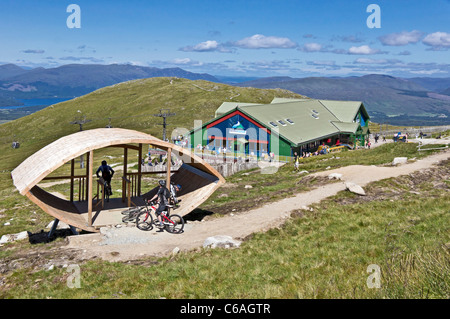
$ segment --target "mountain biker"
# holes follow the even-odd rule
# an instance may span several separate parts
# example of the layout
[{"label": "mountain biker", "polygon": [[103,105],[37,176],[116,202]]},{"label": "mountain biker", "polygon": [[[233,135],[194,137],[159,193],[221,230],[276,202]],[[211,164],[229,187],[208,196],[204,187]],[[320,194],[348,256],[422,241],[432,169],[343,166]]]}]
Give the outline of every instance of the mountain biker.
[{"label": "mountain biker", "polygon": [[177,198],[177,194],[182,188],[180,184],[174,184],[172,182],[170,186],[171,196],[174,205],[177,205],[181,200]]},{"label": "mountain biker", "polygon": [[100,178],[99,173],[100,172],[102,172],[102,178],[104,179],[107,192],[110,197],[112,195],[111,186],[111,180],[115,172],[114,171],[107,163],[106,160],[103,160],[100,167],[97,169],[96,174],[98,178]]},{"label": "mountain biker", "polygon": [[155,213],[160,224],[161,229],[163,226],[163,221],[162,223],[161,213],[166,210],[167,206],[169,203],[170,193],[168,189],[166,187],[166,183],[164,180],[160,180],[159,183],[159,187],[158,192],[149,200],[151,201],[156,200],[154,199],[158,198],[158,203],[155,205],[156,209]]}]

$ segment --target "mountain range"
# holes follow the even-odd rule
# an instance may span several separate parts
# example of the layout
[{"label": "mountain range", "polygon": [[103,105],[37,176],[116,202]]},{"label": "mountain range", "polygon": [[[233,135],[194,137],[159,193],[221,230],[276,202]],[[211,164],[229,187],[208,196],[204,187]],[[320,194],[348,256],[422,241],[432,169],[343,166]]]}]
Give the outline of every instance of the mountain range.
[{"label": "mountain range", "polygon": [[197,80],[201,79],[216,82],[220,81],[214,77],[208,74],[201,74],[189,72],[179,68],[167,68],[163,69],[152,67],[147,67],[123,64],[100,65],[90,64],[71,64],[49,69],[39,67],[31,70],[27,70],[13,64],[0,65],[0,106],[17,105],[21,104],[16,99],[28,99],[57,97],[62,98],[71,98],[81,96],[100,88],[131,80],[156,77],[176,77]]},{"label": "mountain range", "polygon": [[289,77],[274,77],[264,78],[236,84],[243,87],[270,88],[277,88],[286,89],[312,98],[336,100],[355,100],[363,102],[373,122],[401,125],[442,125],[450,123],[450,78],[416,78],[406,79],[383,75],[372,74],[358,77],[354,76],[348,77],[336,77],[332,78],[322,77],[293,78]]},{"label": "mountain range", "polygon": [[[72,64],[51,68],[45,68],[25,69],[13,64],[0,65],[0,106],[11,106],[22,105],[20,99],[43,99],[56,97],[69,99],[87,94],[100,88],[131,80],[158,77],[175,77],[193,80],[206,80],[211,82],[231,84],[235,86],[260,88],[267,89],[282,88],[312,98],[338,100],[354,100],[363,101],[373,122],[401,125],[437,125],[450,124],[450,78],[437,78],[417,77],[408,79],[376,74],[360,76],[340,77],[307,77],[303,78],[279,77],[256,78],[252,77],[234,77],[216,76],[189,72],[179,68],[161,68],[139,66],[127,64],[98,65],[94,64]],[[10,114],[8,120],[29,114],[30,110],[24,108],[16,117]],[[35,111],[40,108],[36,107],[30,111]]]}]

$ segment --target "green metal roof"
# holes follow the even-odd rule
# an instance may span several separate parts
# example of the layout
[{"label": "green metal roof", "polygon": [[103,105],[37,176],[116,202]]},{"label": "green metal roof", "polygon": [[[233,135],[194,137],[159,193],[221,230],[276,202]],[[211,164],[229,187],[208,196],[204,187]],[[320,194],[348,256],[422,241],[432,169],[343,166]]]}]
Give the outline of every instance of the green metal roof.
[{"label": "green metal roof", "polygon": [[[330,121],[340,121],[331,113],[317,100],[307,100],[299,100],[297,101],[272,104],[247,106],[238,107],[240,110],[257,120],[265,126],[276,132],[288,140],[295,145],[302,144],[312,140],[329,136],[340,132]],[[277,125],[275,128],[271,122]]]},{"label": "green metal roof", "polygon": [[356,122],[349,123],[347,122],[339,122],[333,121],[332,123],[340,132],[345,133],[354,133],[357,131],[358,127],[360,124]]},{"label": "green metal roof", "polygon": [[259,105],[261,104],[251,103],[232,102],[223,102],[220,106],[215,112],[215,117],[218,117],[223,115],[231,110],[235,109],[235,108],[240,106],[255,105]]},{"label": "green metal roof", "polygon": [[311,100],[306,98],[302,99],[285,98],[281,98],[275,97],[272,101],[271,103],[274,104],[288,102],[300,101],[307,100]]},{"label": "green metal roof", "polygon": [[[355,118],[363,102],[357,101],[340,101],[324,100],[320,100],[320,104],[321,103],[342,122],[352,122]],[[363,107],[363,111],[366,118],[370,118],[367,113]]]}]

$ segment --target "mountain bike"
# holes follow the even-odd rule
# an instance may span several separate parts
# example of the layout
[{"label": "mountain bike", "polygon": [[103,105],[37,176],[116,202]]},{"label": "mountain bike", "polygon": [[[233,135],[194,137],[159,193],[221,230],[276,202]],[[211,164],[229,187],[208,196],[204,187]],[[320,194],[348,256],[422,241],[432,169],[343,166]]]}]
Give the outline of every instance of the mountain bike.
[{"label": "mountain bike", "polygon": [[[155,202],[148,202],[144,200],[145,205],[142,210],[137,213],[136,220],[136,227],[141,230],[147,231],[152,230],[154,226],[159,227],[159,222],[157,218],[153,219],[152,212],[156,217],[156,209]],[[163,228],[170,233],[178,234],[182,232],[184,228],[184,221],[182,217],[178,215],[174,214],[170,214],[170,211],[173,207],[173,205],[167,205],[167,210],[163,211],[160,216],[162,217]]]},{"label": "mountain bike", "polygon": [[126,210],[122,211],[122,215],[124,215],[123,219],[122,217],[122,222],[126,223],[129,222],[134,222],[136,221],[136,217],[143,211],[146,209],[145,206],[137,206],[135,207],[131,207]]}]

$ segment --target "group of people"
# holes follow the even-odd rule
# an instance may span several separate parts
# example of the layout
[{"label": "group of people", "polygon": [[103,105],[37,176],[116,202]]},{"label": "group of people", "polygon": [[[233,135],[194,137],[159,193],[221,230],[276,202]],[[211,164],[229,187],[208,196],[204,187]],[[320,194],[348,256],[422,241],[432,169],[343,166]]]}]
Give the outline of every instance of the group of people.
[{"label": "group of people", "polygon": [[[161,227],[163,226],[161,215],[165,210],[166,212],[169,204],[177,205],[181,200],[177,196],[178,192],[180,192],[182,188],[180,184],[170,183],[170,192],[166,185],[166,180],[159,180],[159,188],[157,192],[149,201],[151,202],[157,199],[157,203],[155,204],[156,210],[156,214]],[[111,181],[113,176],[115,172],[107,163],[104,159],[96,172],[97,177],[100,178],[100,172],[105,184],[105,192],[110,196],[112,195],[111,186]]]},{"label": "group of people", "polygon": [[[380,139],[380,134],[378,133],[376,133],[374,137],[375,143],[378,143],[379,137]],[[384,135],[381,137],[383,138],[383,142],[386,142],[386,136]]]}]

